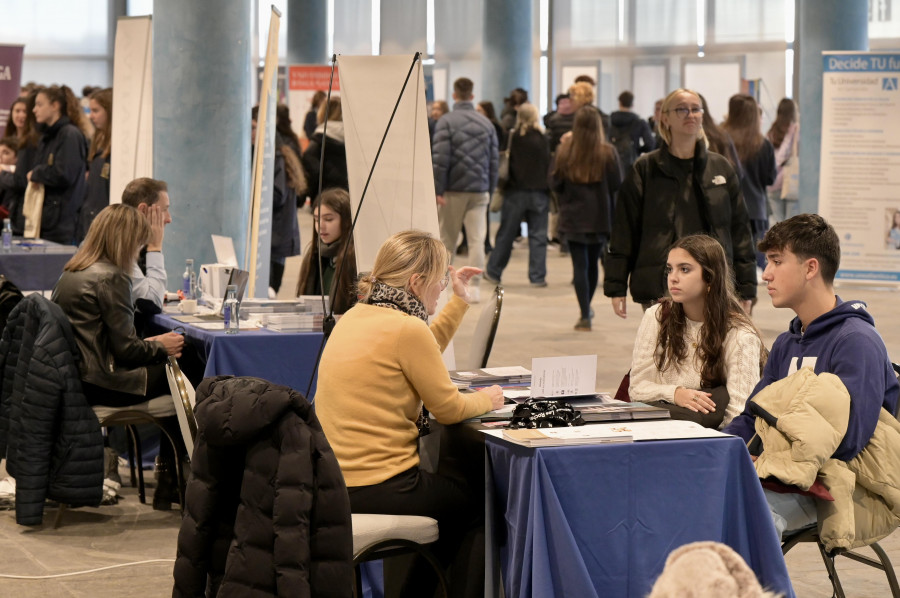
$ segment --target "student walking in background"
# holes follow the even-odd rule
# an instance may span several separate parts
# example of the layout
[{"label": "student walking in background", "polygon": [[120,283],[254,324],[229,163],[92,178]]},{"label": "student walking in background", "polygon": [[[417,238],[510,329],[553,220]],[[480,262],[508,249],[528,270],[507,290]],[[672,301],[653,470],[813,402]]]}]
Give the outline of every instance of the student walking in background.
[{"label": "student walking in background", "polygon": [[632,298],[646,309],[665,294],[664,268],[668,249],[676,239],[695,233],[707,233],[722,244],[736,278],[737,292],[745,309],[749,311],[757,286],[752,238],[740,184],[733,168],[723,156],[708,151],[702,124],[703,110],[699,94],[691,90],[679,89],[669,94],[662,105],[659,129],[663,142],[661,148],[639,157],[618,193],[613,230],[605,263],[604,293],[610,298],[616,315],[626,317],[626,292],[630,288]]},{"label": "student walking in background", "polygon": [[796,103],[791,98],[783,98],[779,103],[777,110],[777,115],[766,136],[775,149],[776,176],[774,183],[767,188],[771,225],[796,215],[797,207],[797,198],[786,198],[782,196],[784,174],[784,168],[790,161],[797,159],[797,148],[799,141],[799,133],[798,112]]},{"label": "student walking in background", "polygon": [[553,188],[559,198],[559,230],[568,243],[573,266],[574,287],[580,310],[580,317],[575,325],[575,330],[590,331],[592,314],[590,305],[599,281],[599,263],[604,253],[612,230],[616,193],[620,186],[622,177],[617,154],[613,146],[606,142],[600,112],[588,104],[576,112],[571,135],[564,136],[557,151],[553,171]]},{"label": "student walking in background", "polygon": [[494,249],[490,255],[484,276],[486,281],[498,283],[509,261],[513,243],[520,232],[520,224],[524,218],[528,225],[529,258],[528,275],[531,286],[546,287],[546,261],[549,200],[547,175],[550,162],[549,145],[538,123],[538,112],[534,105],[526,103],[520,105],[517,110],[516,125],[512,131],[509,152],[509,179],[504,189],[500,226],[497,235]]},{"label": "student walking in background", "polygon": [[[768,201],[766,187],[774,183],[776,178],[776,166],[773,146],[761,133],[760,109],[755,99],[749,95],[735,94],[729,101],[729,112],[723,127],[733,140],[745,174],[741,179],[741,189],[746,204],[754,239],[754,246],[762,239],[769,227]],[[763,270],[766,265],[764,255],[757,250],[757,266]]]}]

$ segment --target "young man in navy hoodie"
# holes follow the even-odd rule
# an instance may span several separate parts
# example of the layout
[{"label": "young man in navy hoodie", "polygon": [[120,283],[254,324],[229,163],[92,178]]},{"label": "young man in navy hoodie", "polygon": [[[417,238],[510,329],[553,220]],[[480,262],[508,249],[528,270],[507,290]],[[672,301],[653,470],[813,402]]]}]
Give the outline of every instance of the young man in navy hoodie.
[{"label": "young man in navy hoodie", "polygon": [[[762,277],[775,307],[792,309],[796,314],[787,331],[779,336],[773,345],[761,379],[751,396],[743,413],[732,421],[723,431],[737,435],[749,442],[755,433],[755,417],[750,410],[750,400],[764,387],[805,367],[812,367],[816,374],[827,372],[837,375],[850,394],[851,401],[848,429],[832,458],[850,461],[867,445],[874,431],[882,406],[895,415],[898,407],[898,382],[882,339],[874,327],[874,321],[861,301],[842,301],[834,292],[833,281],[840,262],[840,242],[834,228],[818,214],[800,214],[771,227],[759,245],[759,250],[766,254],[767,264]],[[816,522],[816,508],[812,498],[798,494],[781,494],[764,490],[779,533],[797,529]]]}]

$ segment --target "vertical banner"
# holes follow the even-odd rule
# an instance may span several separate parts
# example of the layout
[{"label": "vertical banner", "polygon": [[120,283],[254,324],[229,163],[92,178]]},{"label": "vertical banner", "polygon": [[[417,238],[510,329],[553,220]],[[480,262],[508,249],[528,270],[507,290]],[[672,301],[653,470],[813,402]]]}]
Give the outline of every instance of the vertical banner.
[{"label": "vertical banner", "polygon": [[[298,136],[305,137],[303,126],[306,115],[311,108],[311,100],[316,91],[322,91],[327,94],[331,77],[331,66],[311,65],[290,65],[288,71],[288,104],[294,129]],[[336,69],[332,91],[333,94],[340,92],[339,74]]]},{"label": "vertical banner", "polygon": [[429,232],[440,238],[435,197],[429,135],[426,114],[425,86],[421,59],[413,65],[412,55],[398,56],[338,56],[342,91],[341,99],[346,145],[348,176],[351,206],[355,214],[378,150],[411,65],[413,70],[398,107],[364,198],[354,237],[359,273],[371,270],[375,256],[382,243],[394,233],[413,228]]},{"label": "vertical banner", "polygon": [[841,268],[837,274],[837,280],[900,283],[900,196],[897,192],[900,183],[900,53],[824,52],[822,130],[820,173],[819,213],[834,226],[841,239]]},{"label": "vertical banner", "polygon": [[21,89],[21,77],[24,45],[0,45],[0,126],[5,126],[9,116],[9,110],[15,100],[19,97]]},{"label": "vertical banner", "polygon": [[278,42],[281,14],[273,5],[270,23],[257,122],[257,134],[254,147],[250,223],[250,237],[247,247],[248,255],[245,262],[250,273],[250,279],[247,297],[268,298],[271,245],[272,217],[272,197],[274,177],[275,133],[276,118]]},{"label": "vertical banner", "polygon": [[136,177],[153,177],[153,108],[152,75],[152,22],[150,16],[135,17],[120,17],[117,22],[115,45],[113,82],[113,113],[111,146],[110,203],[120,203],[125,186]]}]

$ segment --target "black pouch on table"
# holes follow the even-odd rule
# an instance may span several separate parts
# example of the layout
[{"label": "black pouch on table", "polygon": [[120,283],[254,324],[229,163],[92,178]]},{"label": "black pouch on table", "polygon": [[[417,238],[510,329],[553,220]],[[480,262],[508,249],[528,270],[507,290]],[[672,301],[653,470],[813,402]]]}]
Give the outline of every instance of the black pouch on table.
[{"label": "black pouch on table", "polygon": [[715,411],[705,414],[690,410],[665,401],[656,401],[648,402],[649,405],[666,409],[670,412],[671,419],[691,421],[698,423],[702,426],[708,428],[717,429],[724,419],[725,411],[730,400],[730,396],[725,386],[720,386],[710,389],[701,389],[702,391],[711,393],[711,398],[714,402],[716,406]]}]

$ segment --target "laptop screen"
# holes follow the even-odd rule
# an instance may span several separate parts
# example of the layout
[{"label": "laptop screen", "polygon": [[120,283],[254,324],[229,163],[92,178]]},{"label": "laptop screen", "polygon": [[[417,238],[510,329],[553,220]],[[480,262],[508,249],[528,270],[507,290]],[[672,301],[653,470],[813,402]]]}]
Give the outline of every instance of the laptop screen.
[{"label": "laptop screen", "polygon": [[233,268],[229,277],[229,280],[226,286],[225,294],[222,298],[222,302],[217,315],[224,316],[224,302],[227,295],[227,287],[234,284],[237,288],[236,297],[239,303],[242,301],[249,279],[249,272],[237,268]]}]

